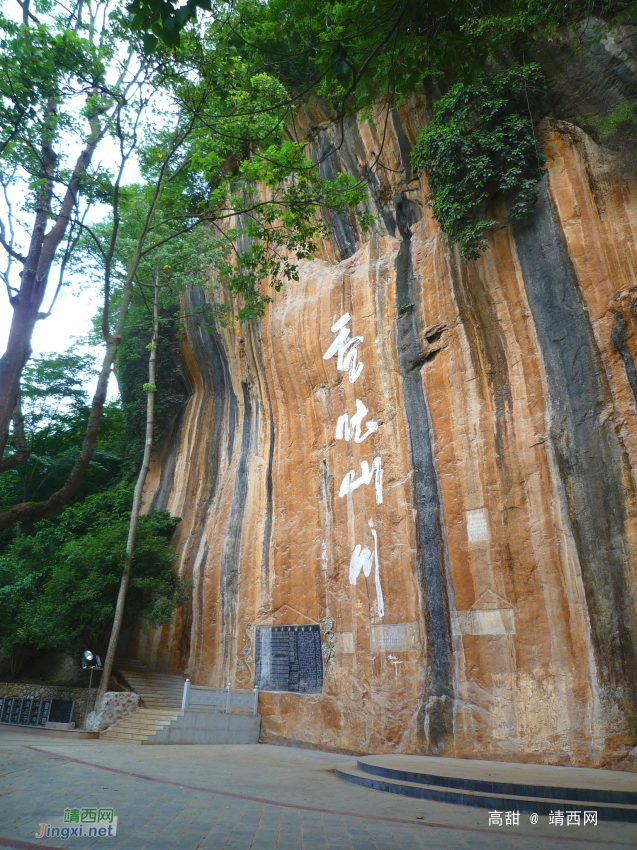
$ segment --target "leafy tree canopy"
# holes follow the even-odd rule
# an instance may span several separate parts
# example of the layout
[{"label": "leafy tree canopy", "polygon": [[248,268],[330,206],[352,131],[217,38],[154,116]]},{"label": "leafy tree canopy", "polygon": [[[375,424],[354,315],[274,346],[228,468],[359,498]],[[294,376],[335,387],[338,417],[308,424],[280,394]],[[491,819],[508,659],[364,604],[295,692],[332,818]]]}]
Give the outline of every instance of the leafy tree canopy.
[{"label": "leafy tree canopy", "polygon": [[[23,465],[0,475],[0,509],[21,501],[30,501],[47,497],[63,483],[74,463],[83,439],[89,414],[87,383],[95,372],[94,357],[72,349],[66,352],[35,356],[25,369],[22,387],[22,408],[24,416],[24,439],[30,455]],[[124,416],[120,402],[112,401],[105,404],[96,449],[78,494],[78,498],[107,489],[121,480],[129,453],[124,427]]]},{"label": "leafy tree canopy", "polygon": [[453,81],[470,80],[483,70],[488,55],[561,26],[576,25],[595,16],[608,20],[633,5],[625,0],[482,0],[270,0],[238,0],[223,4],[208,0],[189,0],[185,4],[163,0],[132,0],[127,7],[131,29],[144,33],[149,51],[159,44],[178,45],[187,25],[197,19],[213,18],[234,34],[236,44],[294,91],[326,95],[334,103],[351,94],[356,105],[388,93],[405,95],[418,89],[427,77],[446,76]]},{"label": "leafy tree canopy", "polygon": [[[121,484],[107,492],[89,496],[80,504],[69,506],[54,519],[40,522],[34,534],[16,538],[0,558],[0,654],[9,655],[17,647],[28,645],[40,649],[62,650],[74,654],[85,644],[103,646],[106,632],[112,620],[121,577],[133,490],[128,484]],[[138,617],[153,627],[169,621],[176,607],[185,600],[185,591],[174,570],[175,555],[169,545],[169,538],[178,521],[164,512],[155,512],[140,519],[137,542],[126,610],[129,625]]]}]

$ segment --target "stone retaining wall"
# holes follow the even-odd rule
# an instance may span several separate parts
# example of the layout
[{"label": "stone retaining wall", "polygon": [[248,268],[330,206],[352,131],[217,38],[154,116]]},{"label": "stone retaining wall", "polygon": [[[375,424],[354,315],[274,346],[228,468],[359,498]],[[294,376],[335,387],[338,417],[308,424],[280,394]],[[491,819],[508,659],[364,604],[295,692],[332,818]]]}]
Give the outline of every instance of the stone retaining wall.
[{"label": "stone retaining wall", "polygon": [[[0,696],[10,698],[52,699],[75,701],[73,720],[78,728],[83,728],[88,688],[78,688],[63,686],[23,683],[14,683],[0,682]],[[88,702],[89,711],[91,710],[97,693],[97,687],[92,687]]]}]

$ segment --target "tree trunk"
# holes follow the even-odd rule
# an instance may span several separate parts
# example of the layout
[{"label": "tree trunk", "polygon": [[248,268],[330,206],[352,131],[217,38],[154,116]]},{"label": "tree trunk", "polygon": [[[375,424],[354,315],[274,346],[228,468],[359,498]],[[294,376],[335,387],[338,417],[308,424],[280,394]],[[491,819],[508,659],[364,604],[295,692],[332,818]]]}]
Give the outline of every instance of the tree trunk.
[{"label": "tree trunk", "polygon": [[142,502],[143,491],[150,462],[154,422],[154,402],[156,371],[156,356],[158,336],[158,275],[156,275],[154,291],[153,314],[153,333],[149,363],[149,386],[147,396],[146,437],[142,464],[136,483],[130,521],[124,566],[109,643],[99,688],[97,693],[94,711],[99,713],[104,695],[107,689],[111,674],[122,623],[126,598],[131,572],[133,556],[135,547],[137,526]]},{"label": "tree trunk", "polygon": [[[70,501],[80,488],[85,473],[91,461],[97,439],[99,423],[103,406],[105,401],[110,371],[115,361],[118,346],[122,340],[129,307],[133,292],[133,286],[138,267],[144,250],[144,246],[165,186],[168,163],[176,146],[173,142],[162,167],[161,173],[156,185],[154,195],[147,212],[145,222],[129,264],[115,331],[108,341],[104,358],[80,455],[65,484],[47,499],[41,502],[25,502],[14,505],[0,513],[0,531],[18,522],[34,522],[54,514]],[[4,358],[0,358],[0,414],[2,398],[2,372]],[[0,420],[0,450],[4,451],[2,425]],[[18,374],[18,392],[20,374]]]},{"label": "tree trunk", "polygon": [[[38,195],[35,219],[27,255],[23,260],[20,289],[11,301],[14,311],[6,350],[0,360],[0,458],[3,454],[8,438],[9,428],[20,390],[20,379],[25,365],[31,355],[31,341],[35,325],[39,318],[51,268],[57,251],[64,238],[70,218],[78,198],[81,180],[90,164],[94,153],[106,130],[106,121],[103,126],[98,122],[106,108],[101,106],[90,118],[91,132],[77,160],[54,223],[49,232],[45,234],[46,226],[52,215],[51,209],[54,186],[54,175],[58,159],[45,132],[42,143],[42,187]],[[47,104],[46,115],[52,118],[57,113],[55,101],[51,99]]]}]

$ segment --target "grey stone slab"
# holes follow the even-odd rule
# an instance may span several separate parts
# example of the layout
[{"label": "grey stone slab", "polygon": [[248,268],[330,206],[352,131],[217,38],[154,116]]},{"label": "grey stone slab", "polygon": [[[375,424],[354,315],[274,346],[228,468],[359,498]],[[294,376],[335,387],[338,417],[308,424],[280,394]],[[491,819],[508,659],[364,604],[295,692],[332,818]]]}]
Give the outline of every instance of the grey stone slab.
[{"label": "grey stone slab", "polygon": [[359,762],[382,766],[395,770],[457,778],[486,780],[526,785],[542,785],[554,787],[583,788],[590,788],[598,790],[617,790],[637,793],[637,774],[629,772],[532,764],[522,764],[451,758],[387,754],[389,755],[367,756],[359,758]]}]

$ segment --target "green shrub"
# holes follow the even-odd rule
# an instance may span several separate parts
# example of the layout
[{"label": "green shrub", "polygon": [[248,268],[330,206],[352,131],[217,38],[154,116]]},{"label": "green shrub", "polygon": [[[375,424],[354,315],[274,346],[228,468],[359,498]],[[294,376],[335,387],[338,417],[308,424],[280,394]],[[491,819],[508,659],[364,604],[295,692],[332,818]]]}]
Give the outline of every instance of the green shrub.
[{"label": "green shrub", "polygon": [[608,115],[601,117],[596,116],[585,119],[582,123],[594,132],[601,143],[606,144],[618,138],[628,141],[637,141],[637,101],[624,101],[616,106]]},{"label": "green shrub", "polygon": [[[133,487],[122,483],[108,492],[89,496],[81,503],[67,507],[54,519],[41,521],[34,526],[34,534],[18,536],[0,558],[0,655],[9,656],[17,647],[24,646],[75,653],[87,643],[102,649],[110,630],[123,569]],[[185,590],[174,569],[175,555],[168,541],[179,520],[163,512],[153,512],[140,518],[125,612],[126,622],[144,621],[153,627],[170,621],[176,607],[185,601]]]},{"label": "green shrub", "polygon": [[430,188],[429,203],[436,219],[446,233],[451,245],[458,244],[463,257],[474,260],[486,246],[488,234],[495,222],[486,220],[488,202],[501,195],[509,201],[509,218],[518,219],[529,213],[537,199],[537,185],[542,176],[545,159],[534,135],[530,106],[531,98],[543,89],[543,80],[539,67],[532,64],[511,68],[501,73],[484,73],[473,85],[457,84],[434,105],[434,120],[423,130],[412,155],[413,167],[426,170]]}]

